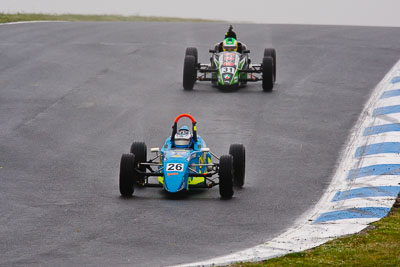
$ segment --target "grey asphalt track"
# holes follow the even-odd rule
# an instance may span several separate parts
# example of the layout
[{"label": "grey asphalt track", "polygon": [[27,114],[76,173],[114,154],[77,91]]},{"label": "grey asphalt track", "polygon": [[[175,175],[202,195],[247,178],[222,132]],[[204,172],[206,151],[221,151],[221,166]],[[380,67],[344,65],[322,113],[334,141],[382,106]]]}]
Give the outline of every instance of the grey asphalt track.
[{"label": "grey asphalt track", "polygon": [[[182,90],[182,70],[185,47],[198,47],[200,62],[207,63],[209,59],[208,49],[223,36],[228,24],[198,23],[84,23],[52,22],[0,26],[0,266],[31,265],[56,266],[84,265],[95,266],[160,266],[200,260],[236,251],[260,244],[280,234],[304,212],[316,203],[329,183],[349,134],[371,92],[400,56],[400,28],[345,27],[333,26],[254,25],[246,24],[234,25],[239,39],[249,46],[254,64],[261,62],[264,47],[275,47],[278,55],[277,84],[273,93],[262,92],[260,83],[249,84],[246,88],[226,94],[206,83],[197,83],[191,93]],[[242,143],[246,145],[247,159],[245,188],[236,191],[233,200],[225,201],[219,199],[218,188],[193,193],[181,198],[169,198],[159,189],[137,189],[133,198],[121,199],[118,189],[119,162],[121,154],[128,152],[132,140],[145,141],[150,148],[160,146],[169,135],[174,117],[181,113],[190,113],[198,120],[198,132],[216,154],[227,154],[230,143]]]}]

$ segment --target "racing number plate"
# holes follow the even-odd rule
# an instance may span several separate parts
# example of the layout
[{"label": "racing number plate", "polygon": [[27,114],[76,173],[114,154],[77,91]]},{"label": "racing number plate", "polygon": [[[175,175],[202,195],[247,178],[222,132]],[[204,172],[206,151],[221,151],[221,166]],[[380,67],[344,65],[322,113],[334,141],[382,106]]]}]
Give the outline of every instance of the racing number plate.
[{"label": "racing number plate", "polygon": [[167,166],[167,171],[176,171],[180,172],[183,171],[183,164],[181,163],[168,163]]},{"label": "racing number plate", "polygon": [[234,70],[236,70],[232,67],[223,67],[222,70],[223,73],[234,73]]}]

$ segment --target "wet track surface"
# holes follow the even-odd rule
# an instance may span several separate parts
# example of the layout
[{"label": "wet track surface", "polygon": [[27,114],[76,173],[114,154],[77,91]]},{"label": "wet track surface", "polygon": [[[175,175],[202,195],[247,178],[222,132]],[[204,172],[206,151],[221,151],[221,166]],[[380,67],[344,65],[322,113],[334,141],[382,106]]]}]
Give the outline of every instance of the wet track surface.
[{"label": "wet track surface", "polygon": [[[267,241],[285,230],[299,216],[316,203],[329,183],[342,149],[370,93],[400,56],[400,29],[359,27],[260,25],[237,25],[235,29],[239,39],[249,46],[254,64],[261,62],[264,47],[275,47],[278,55],[277,85],[272,93],[262,92],[261,83],[250,84],[245,88],[229,93],[222,92],[207,83],[197,83],[191,93],[182,90],[182,68],[185,48],[192,45],[198,48],[200,62],[207,63],[209,59],[208,49],[223,37],[227,24],[197,23],[59,23],[0,25],[0,212],[0,265],[115,265],[160,266],[200,260],[240,250]],[[218,187],[204,191],[197,191],[180,198],[170,198],[157,188],[137,189],[131,199],[120,198],[118,187],[120,154],[128,152],[132,140],[145,141],[149,147],[159,147],[170,134],[173,120],[179,113],[191,113],[198,121],[198,132],[216,154],[227,154],[230,143],[242,143],[246,146],[247,158],[245,188],[236,191],[233,200],[220,201]]]}]

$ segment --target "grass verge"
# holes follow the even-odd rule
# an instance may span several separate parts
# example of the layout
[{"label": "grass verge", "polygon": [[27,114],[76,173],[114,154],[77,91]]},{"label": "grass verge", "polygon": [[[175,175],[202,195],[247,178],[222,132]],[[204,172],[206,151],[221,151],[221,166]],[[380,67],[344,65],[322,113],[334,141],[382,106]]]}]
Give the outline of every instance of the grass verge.
[{"label": "grass verge", "polygon": [[16,22],[23,21],[116,21],[145,21],[168,22],[217,22],[212,20],[194,19],[189,19],[170,17],[163,17],[141,16],[130,16],[108,15],[88,15],[66,14],[58,15],[46,14],[24,13],[8,14],[4,13],[0,13],[0,23]]},{"label": "grass verge", "polygon": [[231,265],[237,267],[255,267],[284,266],[400,266],[400,199],[398,198],[394,206],[388,216],[372,224],[366,229],[360,233],[343,237],[330,241],[323,245],[303,252],[294,253],[278,258],[271,259],[263,262],[251,263],[243,263]]}]

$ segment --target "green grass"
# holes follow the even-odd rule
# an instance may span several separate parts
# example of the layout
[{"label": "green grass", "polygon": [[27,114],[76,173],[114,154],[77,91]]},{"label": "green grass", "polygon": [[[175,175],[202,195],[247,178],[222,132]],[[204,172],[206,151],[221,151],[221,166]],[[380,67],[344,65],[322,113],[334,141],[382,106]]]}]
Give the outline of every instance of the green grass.
[{"label": "green grass", "polygon": [[244,263],[232,265],[238,267],[255,267],[284,266],[400,266],[400,200],[398,199],[396,205],[392,209],[388,216],[372,224],[365,230],[357,234],[338,238],[316,248],[302,252],[289,254],[283,257],[268,260],[263,262],[251,263]]},{"label": "green grass", "polygon": [[22,13],[12,14],[0,13],[0,23],[16,22],[23,21],[116,21],[146,21],[169,22],[215,22],[217,21],[198,19],[187,19],[171,17],[163,17],[141,16],[130,16],[108,15],[86,15],[64,14],[60,15],[44,14],[36,14]]}]

